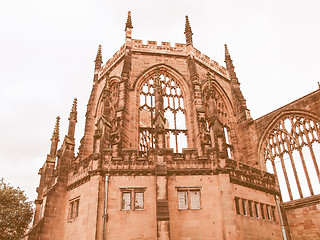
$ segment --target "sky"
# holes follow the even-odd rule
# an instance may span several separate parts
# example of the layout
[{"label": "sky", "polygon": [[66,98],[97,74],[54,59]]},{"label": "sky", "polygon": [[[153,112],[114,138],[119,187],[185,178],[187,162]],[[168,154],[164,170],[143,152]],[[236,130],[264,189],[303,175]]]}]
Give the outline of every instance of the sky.
[{"label": "sky", "polygon": [[161,1],[133,0],[102,1],[66,0],[45,1],[41,0],[0,0],[0,177],[13,186],[22,188],[32,202],[36,197],[36,188],[39,183],[38,171],[45,161],[50,148],[50,139],[53,132],[56,116],[61,116],[60,144],[67,133],[68,119],[74,97],[78,97],[78,121],[76,129],[76,150],[83,135],[86,108],[91,90],[94,70],[94,61],[99,44],[101,44],[104,64],[124,44],[125,36],[124,29],[128,10],[132,11],[133,39],[141,39],[145,43],[149,40],[177,43],[185,43],[184,29],[185,15],[188,15],[193,33],[193,46],[224,67],[224,43],[228,46],[243,93],[252,116],[255,119],[317,89],[320,81],[320,43],[320,0],[281,0],[236,0],[232,1],[200,0],[165,0]]}]

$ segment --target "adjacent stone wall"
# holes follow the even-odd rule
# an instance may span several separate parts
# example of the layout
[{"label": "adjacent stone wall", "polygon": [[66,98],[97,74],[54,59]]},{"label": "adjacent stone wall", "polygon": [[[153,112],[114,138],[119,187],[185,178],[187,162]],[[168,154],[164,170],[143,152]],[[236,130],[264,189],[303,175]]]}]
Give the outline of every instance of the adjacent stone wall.
[{"label": "adjacent stone wall", "polygon": [[314,195],[316,196],[309,197],[302,199],[296,200],[282,204],[286,212],[288,223],[290,227],[291,238],[294,240],[303,240],[320,239],[320,195]]}]

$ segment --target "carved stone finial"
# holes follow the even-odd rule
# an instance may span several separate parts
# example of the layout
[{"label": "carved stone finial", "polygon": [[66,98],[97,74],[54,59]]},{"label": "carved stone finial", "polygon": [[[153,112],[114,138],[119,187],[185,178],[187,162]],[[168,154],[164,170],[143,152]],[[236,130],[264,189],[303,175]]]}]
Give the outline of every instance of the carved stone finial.
[{"label": "carved stone finial", "polygon": [[225,56],[229,55],[230,56],[227,46],[227,44],[223,45],[225,46]]},{"label": "carved stone finial", "polygon": [[53,134],[51,140],[55,139],[59,139],[59,127],[60,117],[58,116],[57,115],[56,122]]},{"label": "carved stone finial", "polygon": [[69,120],[73,120],[77,121],[77,98],[74,98],[73,105],[70,113]]},{"label": "carved stone finial", "polygon": [[132,23],[131,15],[131,11],[128,11],[128,15],[127,20],[125,27],[125,30],[127,30],[127,28],[131,28],[132,29],[133,28]]},{"label": "carved stone finial", "polygon": [[99,46],[96,58],[94,62],[95,62],[95,70],[100,69],[102,64],[102,47],[100,44]]},{"label": "carved stone finial", "polygon": [[188,16],[186,16],[185,28],[185,32],[184,33],[186,37],[186,44],[188,45],[192,45],[193,47],[193,43],[192,36],[193,35],[189,21]]}]

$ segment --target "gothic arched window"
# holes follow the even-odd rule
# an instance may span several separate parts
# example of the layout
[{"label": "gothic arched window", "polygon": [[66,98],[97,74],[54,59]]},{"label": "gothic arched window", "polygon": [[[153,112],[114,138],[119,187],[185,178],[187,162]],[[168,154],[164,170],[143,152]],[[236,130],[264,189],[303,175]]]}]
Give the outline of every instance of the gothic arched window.
[{"label": "gothic arched window", "polygon": [[282,195],[284,201],[288,201],[305,197],[320,193],[320,177],[319,173],[320,157],[319,130],[320,124],[312,118],[297,114],[296,115],[286,116],[280,119],[272,129],[266,138],[262,149],[264,154],[264,159],[266,162],[267,171],[277,175]]},{"label": "gothic arched window", "polygon": [[183,148],[187,148],[187,134],[185,113],[183,94],[179,85],[172,75],[164,71],[156,71],[147,78],[140,90],[140,99],[139,112],[140,116],[139,127],[139,150],[141,155],[145,155],[148,149],[155,148],[155,129],[154,122],[155,118],[156,92],[156,84],[157,78],[159,79],[161,88],[160,94],[163,102],[163,106],[162,110],[165,120],[165,143],[167,148],[173,148],[175,153],[181,153]]}]

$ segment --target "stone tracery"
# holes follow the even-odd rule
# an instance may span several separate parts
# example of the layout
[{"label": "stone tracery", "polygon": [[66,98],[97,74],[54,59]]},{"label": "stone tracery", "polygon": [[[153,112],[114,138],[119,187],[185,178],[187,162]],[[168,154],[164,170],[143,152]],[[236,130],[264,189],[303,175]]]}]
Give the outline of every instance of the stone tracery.
[{"label": "stone tracery", "polygon": [[139,112],[140,116],[139,131],[139,150],[141,155],[145,155],[148,149],[155,147],[155,116],[156,96],[155,92],[158,91],[162,98],[163,110],[163,115],[165,119],[165,136],[166,146],[174,149],[174,153],[182,152],[182,148],[187,147],[187,134],[184,103],[183,94],[179,85],[172,75],[162,70],[159,69],[150,75],[143,85],[140,91],[140,99]]},{"label": "stone tracery", "polygon": [[320,125],[318,121],[316,120],[301,114],[295,114],[282,117],[274,126],[264,141],[263,152],[268,171],[277,174],[282,194],[285,201],[301,198],[319,193],[320,181],[319,169],[320,159],[316,155],[320,153],[319,129]]}]

